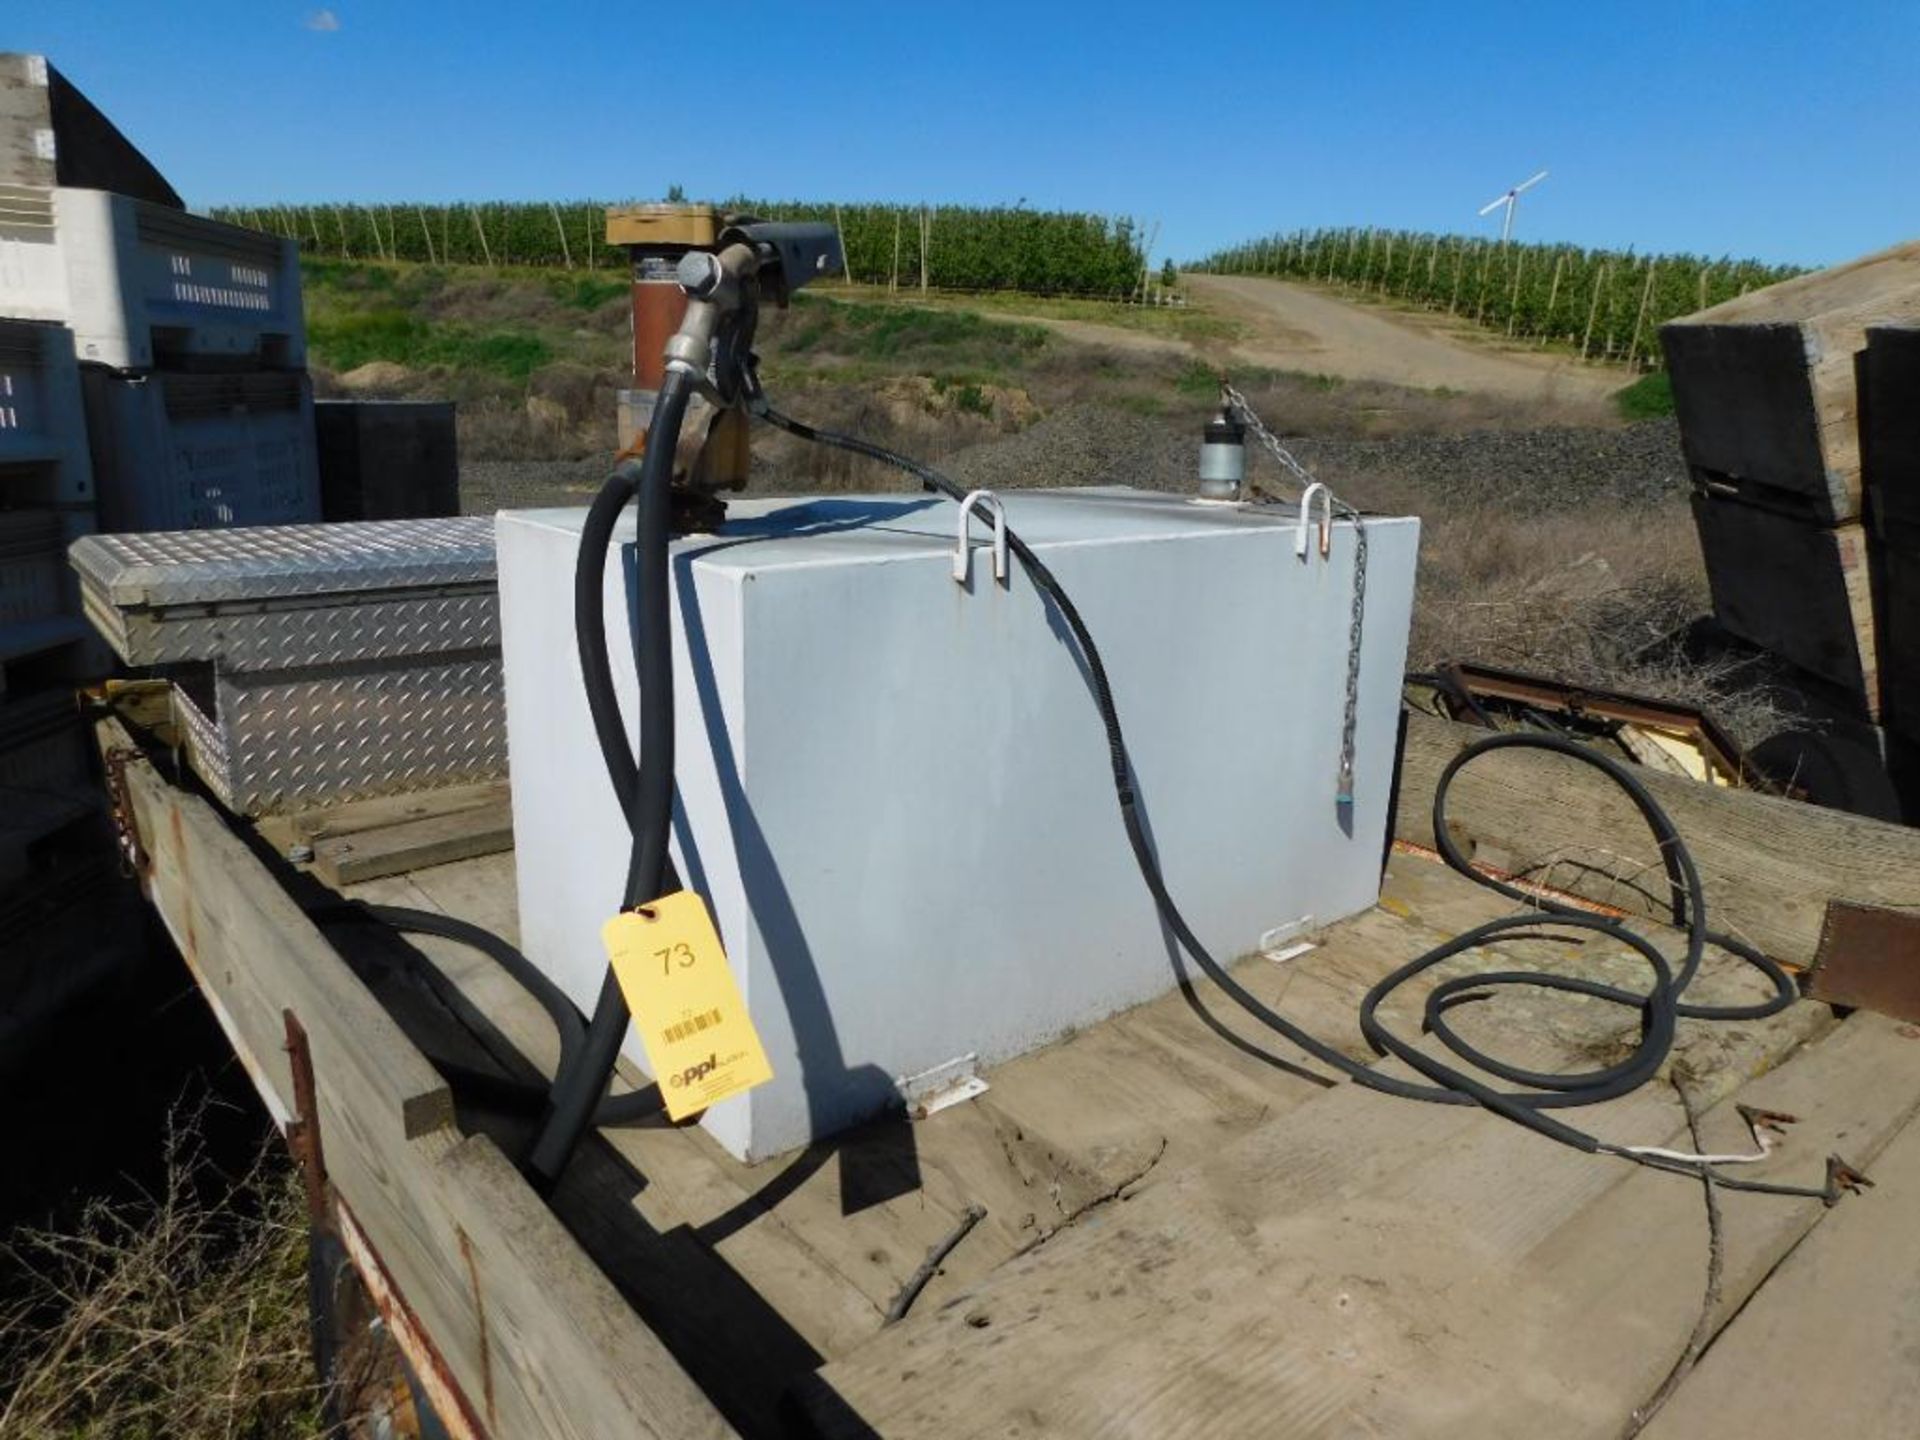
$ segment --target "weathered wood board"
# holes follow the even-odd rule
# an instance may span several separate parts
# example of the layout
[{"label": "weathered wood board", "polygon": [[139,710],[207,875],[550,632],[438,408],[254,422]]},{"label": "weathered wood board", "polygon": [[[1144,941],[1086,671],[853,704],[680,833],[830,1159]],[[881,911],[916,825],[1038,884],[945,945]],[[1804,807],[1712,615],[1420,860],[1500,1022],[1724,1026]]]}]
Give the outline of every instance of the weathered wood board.
[{"label": "weathered wood board", "polygon": [[503,798],[495,803],[462,807],[439,814],[428,814],[393,825],[319,837],[313,843],[316,867],[327,882],[336,887],[508,850],[513,844],[511,806]]},{"label": "weathered wood board", "polygon": [[309,843],[461,812],[496,807],[510,803],[510,791],[505,781],[490,781],[482,783],[375,797],[295,812],[278,819],[291,835]]},{"label": "weathered wood board", "polygon": [[[1674,821],[1701,871],[1713,925],[1792,965],[1809,966],[1818,950],[1826,903],[1831,897],[1892,906],[1920,906],[1920,831],[1754,792],[1725,790],[1645,771],[1638,777]],[[1449,822],[1462,849],[1501,868],[1516,868],[1564,857],[1546,879],[1555,886],[1638,913],[1660,915],[1667,900],[1656,851],[1643,819],[1623,792],[1574,761],[1542,752],[1506,750],[1483,757],[1460,772],[1449,792]],[[1488,732],[1435,717],[1410,713],[1405,731],[1396,832],[1401,839],[1432,847],[1431,800],[1440,773],[1456,754]],[[1629,864],[1647,867],[1638,883],[1613,878]]]},{"label": "weathered wood board", "polygon": [[1661,331],[1687,458],[1699,482],[1714,481],[1740,489],[1750,500],[1774,504],[1828,524],[1859,518],[1862,492],[1856,365],[1869,326],[1920,319],[1920,242],[1912,242],[1843,265],[1781,282],[1670,323]]},{"label": "weathered wood board", "polygon": [[[1669,1404],[1643,1433],[1644,1440],[1694,1440],[1703,1436],[1741,1437],[1745,1440],[1805,1440],[1813,1435],[1895,1433],[1909,1429],[1920,1414],[1920,1226],[1914,1223],[1914,1197],[1920,1194],[1920,1126],[1909,1125],[1886,1149],[1872,1171],[1876,1189],[1857,1204],[1846,1203],[1786,1258],[1762,1290],[1722,1334]],[[1880,1420],[1897,1427],[1878,1432]]]},{"label": "weathered wood board", "polygon": [[[576,1164],[554,1202],[642,1313],[700,1378],[726,1382],[729,1412],[747,1433],[767,1433],[788,1380],[869,1341],[907,1276],[975,1203],[988,1213],[936,1273],[915,1308],[935,1308],[1012,1257],[1096,1211],[1148,1175],[1196,1162],[1233,1137],[1279,1123],[1290,1110],[1324,1092],[1322,1080],[1248,1055],[1216,1034],[1178,993],[1118,1015],[1059,1044],[993,1069],[986,1095],[903,1127],[868,1127],[806,1153],[757,1166],[740,1165],[698,1130],[636,1124],[600,1132],[612,1160]],[[1408,956],[1442,941],[1444,927],[1479,923],[1510,906],[1425,860],[1404,861],[1415,903],[1345,921],[1284,967],[1256,956],[1237,967],[1243,983],[1355,1056],[1368,1054],[1353,1022],[1360,991]],[[348,897],[458,914],[510,938],[515,930],[510,856],[498,855],[349,887]],[[549,1072],[556,1057],[551,1025],[492,961],[456,945],[420,936],[414,942],[536,1072]],[[883,1199],[863,1198],[873,1167],[915,1172],[912,1183]],[[1215,996],[1209,1005],[1219,1022],[1242,1034],[1252,1028]],[[1413,918],[1434,910],[1437,929]]]},{"label": "weathered wood board", "polygon": [[[1239,1434],[1286,1440],[1333,1435],[1547,1435],[1612,1440],[1669,1367],[1701,1306],[1705,1252],[1699,1184],[1559,1147],[1483,1112],[1397,1101],[1345,1086],[1178,1174],[1158,1179],[1091,1223],[1008,1265],[976,1290],[887,1332],[849,1360],[828,1366],[807,1397],[825,1435],[969,1440],[1020,1434],[1150,1440]],[[1879,1017],[1861,1015],[1781,1069],[1735,1091],[1740,1100],[1802,1117],[1790,1151],[1765,1167],[1773,1176],[1820,1183],[1826,1150],[1844,1145],[1866,1167],[1920,1108],[1919,1044]],[[1817,1200],[1733,1196],[1721,1324],[1827,1212]],[[1610,1137],[1686,1143],[1671,1089],[1652,1086],[1583,1118]],[[1708,1144],[1726,1149],[1744,1133],[1729,1104],[1707,1115]]]},{"label": "weathered wood board", "polygon": [[[261,862],[209,803],[169,783],[144,759],[124,766],[135,821],[150,861],[143,884],[270,1111],[284,1124],[296,1111],[283,1017],[291,1009],[306,1031],[317,1090],[318,1124],[330,1180],[430,1336],[484,1433],[499,1437],[726,1436],[734,1432],[488,1138],[459,1133],[445,1082]],[[131,750],[132,739],[116,719],[97,728],[102,750]]]},{"label": "weathered wood board", "polygon": [[1692,503],[1717,619],[1725,629],[1844,689],[1857,698],[1868,719],[1878,715],[1880,694],[1872,583],[1865,527],[1857,520],[1828,527],[1806,523],[1717,492],[1696,491]]}]

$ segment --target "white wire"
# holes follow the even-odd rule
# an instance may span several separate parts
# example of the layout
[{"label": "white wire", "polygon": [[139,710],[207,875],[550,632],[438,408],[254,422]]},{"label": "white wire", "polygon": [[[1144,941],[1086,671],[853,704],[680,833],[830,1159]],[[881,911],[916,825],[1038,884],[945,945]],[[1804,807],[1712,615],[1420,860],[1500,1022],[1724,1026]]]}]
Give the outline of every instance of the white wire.
[{"label": "white wire", "polygon": [[1650,1146],[1619,1146],[1620,1153],[1636,1157],[1668,1160],[1690,1164],[1723,1165],[1754,1163],[1768,1158],[1773,1148],[1764,1132],[1756,1129],[1753,1133],[1759,1148],[1754,1153],[1740,1154],[1702,1154]]}]

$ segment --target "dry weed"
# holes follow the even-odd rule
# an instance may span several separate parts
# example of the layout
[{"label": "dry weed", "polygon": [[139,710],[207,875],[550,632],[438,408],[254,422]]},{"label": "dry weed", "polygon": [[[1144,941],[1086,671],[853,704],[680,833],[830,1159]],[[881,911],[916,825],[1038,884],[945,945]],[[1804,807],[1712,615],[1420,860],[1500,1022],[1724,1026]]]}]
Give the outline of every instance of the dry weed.
[{"label": "dry weed", "polygon": [[8,1440],[157,1440],[162,1437],[280,1440],[321,1435],[320,1409],[309,1348],[305,1269],[307,1226],[298,1178],[276,1152],[265,1152],[239,1178],[221,1176],[202,1150],[194,1111],[170,1121],[164,1186],[138,1203],[91,1202],[71,1226],[18,1233],[0,1251],[0,1269],[12,1298],[0,1311],[0,1436]]},{"label": "dry weed", "polygon": [[1423,538],[1409,666],[1424,670],[1445,659],[1465,659],[1549,676],[1572,684],[1639,693],[1708,710],[1743,744],[1780,729],[1785,715],[1768,689],[1754,684],[1741,658],[1706,659],[1685,652],[1682,637],[1689,624],[1711,606],[1691,518],[1683,502],[1651,506],[1593,506],[1519,517],[1492,506],[1444,509],[1428,518]]}]

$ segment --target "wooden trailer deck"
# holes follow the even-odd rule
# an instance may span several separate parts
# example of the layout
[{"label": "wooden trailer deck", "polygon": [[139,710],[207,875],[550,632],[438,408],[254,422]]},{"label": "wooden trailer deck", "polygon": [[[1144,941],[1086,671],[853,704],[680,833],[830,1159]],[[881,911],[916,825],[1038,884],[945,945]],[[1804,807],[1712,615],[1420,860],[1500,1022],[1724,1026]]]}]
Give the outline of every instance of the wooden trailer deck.
[{"label": "wooden trailer deck", "polygon": [[[989,1073],[987,1093],[919,1120],[889,1120],[758,1167],[739,1165],[697,1130],[652,1123],[605,1129],[583,1147],[548,1209],[508,1160],[526,1140],[525,1121],[458,1104],[426,1056],[523,1079],[549,1072],[557,1044],[541,1010],[484,955],[432,938],[404,942],[368,927],[317,929],[306,912],[341,896],[441,911],[516,939],[512,853],[467,854],[501,817],[497,793],[374,802],[299,821],[320,851],[315,866],[286,863],[287,828],[229,818],[116,717],[99,734],[151,895],[275,1118],[317,1131],[336,1225],[454,1433],[502,1437],[753,1436],[1620,1435],[1689,1344],[1707,1286],[1708,1235],[1700,1183],[1566,1150],[1478,1110],[1397,1101],[1249,1053],[1270,1043],[1205,984],[1134,1009]],[[1885,1183],[1840,1205],[1718,1192],[1725,1269],[1702,1337],[1719,1337],[1655,1424],[1654,1435],[1801,1436],[1812,1413],[1864,1434],[1899,1433],[1911,1419],[1920,1252],[1910,1220],[1920,1161],[1920,1028],[1806,1002],[1762,1023],[1684,1024],[1671,1079],[1580,1117],[1609,1139],[1691,1147],[1682,1088],[1712,1149],[1746,1148],[1736,1101],[1800,1116],[1779,1154],[1747,1172],[1818,1183],[1833,1151]],[[1766,890],[1773,850],[1800,846],[1800,888],[1885,903],[1920,904],[1920,848],[1906,832],[1696,786],[1728,805],[1739,844],[1696,846],[1721,920],[1790,961],[1811,958],[1803,896]],[[1413,954],[1512,905],[1404,849],[1391,857],[1383,901],[1284,964],[1254,956],[1236,971],[1256,993],[1358,1057],[1360,993]],[[1457,1012],[1463,1032],[1522,1060],[1558,1067],[1623,1054],[1636,1023],[1616,1007],[1512,991]],[[1462,792],[1456,811],[1488,858],[1520,853],[1513,818],[1592,849],[1625,832],[1607,797],[1529,776],[1527,762]],[[1522,966],[1568,963],[1635,984],[1641,968],[1610,941],[1516,940],[1501,948]],[[1407,748],[1401,835],[1420,840],[1420,791],[1453,738],[1423,725]],[[1750,974],[1710,961],[1697,992],[1708,1000],[1758,994]],[[952,1247],[898,1324],[886,1317],[929,1255]],[[1552,878],[1637,910],[1640,898],[1570,869]],[[445,983],[390,958],[415,943]]]}]

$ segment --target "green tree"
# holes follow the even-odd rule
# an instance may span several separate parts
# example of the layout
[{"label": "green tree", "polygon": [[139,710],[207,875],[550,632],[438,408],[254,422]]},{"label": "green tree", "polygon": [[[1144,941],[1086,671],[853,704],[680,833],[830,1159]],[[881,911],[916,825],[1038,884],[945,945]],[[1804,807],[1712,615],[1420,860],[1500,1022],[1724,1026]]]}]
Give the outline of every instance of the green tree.
[{"label": "green tree", "polygon": [[1173,288],[1178,282],[1178,273],[1175,265],[1171,258],[1167,258],[1164,262],[1160,274],[1160,283],[1165,288]]}]

